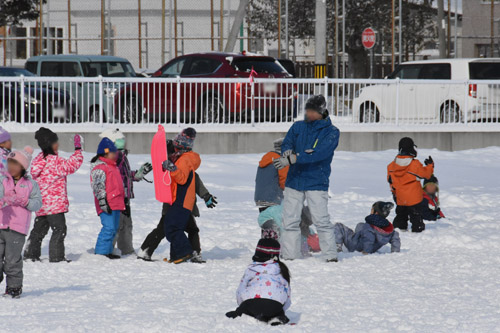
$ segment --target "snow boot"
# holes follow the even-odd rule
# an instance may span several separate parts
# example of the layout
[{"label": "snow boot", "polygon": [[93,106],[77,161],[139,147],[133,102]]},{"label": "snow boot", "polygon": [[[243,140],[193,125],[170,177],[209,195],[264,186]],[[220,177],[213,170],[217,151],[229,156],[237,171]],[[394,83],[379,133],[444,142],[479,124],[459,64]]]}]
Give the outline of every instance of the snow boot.
[{"label": "snow boot", "polygon": [[138,251],[137,255],[137,259],[141,259],[145,261],[152,261],[152,259],[151,257],[147,252],[148,249],[144,249],[144,251],[142,248]]},{"label": "snow boot", "polygon": [[193,256],[190,260],[190,262],[195,263],[206,263],[206,261],[202,259],[201,253],[199,253],[195,251],[194,253],[193,251]]},{"label": "snow boot", "polygon": [[289,323],[290,319],[285,315],[280,315],[282,316],[275,317],[271,319],[268,323],[269,324],[272,326],[285,325]]},{"label": "snow boot", "polygon": [[41,259],[39,257],[37,258],[24,256],[23,260],[25,261],[40,262],[41,262]]},{"label": "snow boot", "polygon": [[327,259],[326,262],[329,263],[333,262],[336,263],[338,262],[338,258],[330,258],[332,259]]},{"label": "snow boot", "polygon": [[22,287],[14,288],[13,288],[6,287],[5,293],[4,293],[3,297],[10,297],[14,299],[19,299],[22,293]]}]

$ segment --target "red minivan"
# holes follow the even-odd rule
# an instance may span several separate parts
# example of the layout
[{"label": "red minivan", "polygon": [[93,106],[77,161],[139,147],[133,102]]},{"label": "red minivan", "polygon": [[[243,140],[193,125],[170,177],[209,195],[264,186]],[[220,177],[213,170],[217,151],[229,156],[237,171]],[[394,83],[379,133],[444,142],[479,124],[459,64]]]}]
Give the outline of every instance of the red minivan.
[{"label": "red minivan", "polygon": [[[155,72],[150,80],[125,86],[116,97],[115,103],[121,115],[121,122],[135,123],[144,121],[163,122],[173,121],[179,116],[181,121],[187,123],[205,123],[250,122],[253,109],[255,121],[289,121],[293,119],[294,89],[292,84],[275,82],[255,83],[252,88],[250,77],[252,71],[255,78],[288,78],[292,77],[276,59],[268,56],[228,53],[209,52],[184,55],[170,61]],[[176,78],[193,79],[188,82],[165,82],[157,78]],[[241,82],[230,82],[236,78],[249,78]]]}]

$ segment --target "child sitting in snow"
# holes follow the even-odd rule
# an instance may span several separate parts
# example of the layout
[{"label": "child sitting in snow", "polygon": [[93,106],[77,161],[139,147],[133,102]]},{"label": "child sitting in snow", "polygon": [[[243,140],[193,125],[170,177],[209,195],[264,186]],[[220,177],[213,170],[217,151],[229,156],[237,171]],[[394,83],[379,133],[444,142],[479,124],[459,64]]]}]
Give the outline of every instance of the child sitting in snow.
[{"label": "child sitting in snow", "polygon": [[394,204],[387,202],[376,202],[372,207],[371,214],[365,218],[366,223],[359,223],[354,231],[341,223],[336,223],[334,227],[335,233],[335,240],[337,244],[338,252],[342,252],[342,244],[346,247],[349,252],[359,251],[365,254],[369,254],[374,253],[386,244],[391,243],[391,252],[400,252],[400,242],[399,233],[395,231],[393,225],[387,220],[387,216],[390,214],[390,210],[394,207]]},{"label": "child sitting in snow", "polygon": [[23,151],[15,151],[10,153],[7,158],[7,172],[0,177],[0,283],[3,279],[4,272],[6,274],[7,284],[4,296],[15,298],[19,298],[22,292],[23,280],[23,268],[22,251],[25,241],[26,235],[29,230],[31,219],[31,213],[40,209],[42,205],[42,198],[38,184],[25,173],[27,172],[33,151],[32,147],[25,147]]},{"label": "child sitting in snow", "polygon": [[[261,212],[258,218],[258,223],[261,228],[261,238],[273,238],[278,240],[283,231],[282,214],[282,204],[279,205],[271,206]],[[310,252],[319,252],[320,250],[318,236],[312,226],[312,218],[308,206],[304,206],[301,215],[300,230],[301,228],[301,251],[303,256],[310,256]]]},{"label": "child sitting in snow", "polygon": [[91,186],[94,194],[97,213],[101,220],[102,228],[98,237],[95,249],[95,254],[106,256],[110,259],[118,259],[121,257],[113,254],[113,242],[119,227],[120,216],[121,212],[125,210],[125,196],[123,182],[118,168],[116,164],[117,154],[117,149],[114,143],[108,138],[103,138],[98,146],[97,154],[91,161]]},{"label": "child sitting in snow", "polygon": [[7,160],[8,156],[10,153],[12,148],[12,144],[11,137],[10,133],[1,127],[0,128],[0,174],[8,173],[7,172]]},{"label": "child sitting in snow", "polygon": [[36,156],[33,160],[31,168],[31,175],[35,181],[39,184],[42,195],[43,204],[41,209],[36,212],[36,217],[33,228],[28,239],[24,255],[24,260],[40,261],[41,249],[42,241],[50,229],[52,229],[52,233],[49,245],[49,261],[54,263],[61,262],[66,262],[64,241],[67,233],[67,228],[65,215],[68,211],[69,207],[69,202],[67,194],[67,177],[77,171],[81,166],[83,162],[82,143],[82,139],[80,135],[74,135],[74,145],[75,151],[67,160],[58,154],[59,144],[57,134],[46,128],[42,127],[35,133],[35,137],[42,152]]},{"label": "child sitting in snow", "polygon": [[435,221],[438,219],[445,217],[440,208],[439,197],[439,183],[437,178],[433,174],[430,178],[424,179],[423,183],[424,197],[424,201],[421,213],[424,220]]},{"label": "child sitting in snow", "polygon": [[255,254],[252,258],[253,262],[246,270],[237,290],[237,298],[238,308],[225,314],[230,318],[235,318],[245,314],[272,325],[287,324],[289,320],[284,313],[291,305],[290,274],[286,265],[279,260],[280,246],[279,242],[273,239],[260,239],[257,246]]}]

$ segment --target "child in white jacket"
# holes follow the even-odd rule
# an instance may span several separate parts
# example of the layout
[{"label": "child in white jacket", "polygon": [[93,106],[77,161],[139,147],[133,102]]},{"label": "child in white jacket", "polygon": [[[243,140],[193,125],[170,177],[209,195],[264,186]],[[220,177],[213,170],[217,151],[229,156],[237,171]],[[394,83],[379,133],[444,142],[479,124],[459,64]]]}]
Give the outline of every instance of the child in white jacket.
[{"label": "child in white jacket", "polygon": [[245,314],[272,325],[288,324],[289,320],[284,313],[291,305],[290,274],[286,265],[279,260],[280,246],[279,242],[274,239],[259,239],[255,254],[252,259],[254,262],[248,266],[237,290],[237,298],[238,308],[225,314],[230,318],[235,318]]}]

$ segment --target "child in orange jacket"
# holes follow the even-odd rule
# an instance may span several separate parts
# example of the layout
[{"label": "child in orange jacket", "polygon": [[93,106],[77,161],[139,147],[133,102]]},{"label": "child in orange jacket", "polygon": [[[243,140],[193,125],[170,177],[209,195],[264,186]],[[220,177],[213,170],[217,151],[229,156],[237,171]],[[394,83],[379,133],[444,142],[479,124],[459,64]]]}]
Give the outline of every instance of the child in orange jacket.
[{"label": "child in orange jacket", "polygon": [[417,155],[416,146],[411,138],[405,137],[400,140],[399,145],[399,152],[394,161],[388,165],[387,169],[388,173],[387,178],[397,206],[396,211],[396,217],[393,222],[394,227],[403,230],[407,230],[408,226],[408,220],[410,220],[412,227],[412,232],[420,232],[425,230],[425,225],[419,208],[424,200],[424,193],[419,179],[427,179],[433,174],[434,168],[434,163],[431,156],[426,159],[424,167],[416,158]]},{"label": "child in orange jacket", "polygon": [[188,261],[196,261],[197,255],[193,250],[185,233],[185,230],[195,204],[196,197],[195,184],[195,172],[201,164],[200,155],[192,151],[196,132],[193,128],[186,128],[177,135],[173,141],[173,145],[175,149],[175,154],[172,159],[168,159],[163,162],[163,167],[164,171],[169,170],[172,178],[172,183],[171,187],[173,196],[173,203],[170,209],[166,213],[163,218],[166,238],[171,243],[170,254],[170,262],[177,264]]}]

